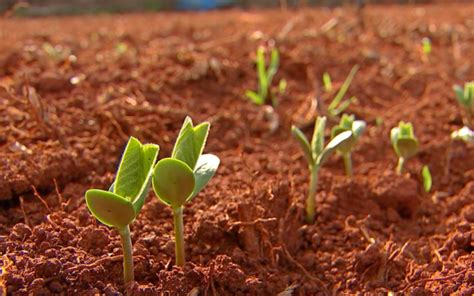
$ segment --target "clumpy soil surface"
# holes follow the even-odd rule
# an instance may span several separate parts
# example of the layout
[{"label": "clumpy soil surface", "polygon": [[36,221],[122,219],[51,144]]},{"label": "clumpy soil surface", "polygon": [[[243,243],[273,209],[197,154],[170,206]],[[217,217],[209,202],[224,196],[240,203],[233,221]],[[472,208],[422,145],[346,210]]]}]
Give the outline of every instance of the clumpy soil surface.
[{"label": "clumpy soil surface", "polygon": [[[456,103],[451,86],[474,79],[474,5],[467,3],[458,5],[369,7],[361,12],[354,9],[244,12],[240,11],[19,19],[0,19],[0,218],[1,288],[10,295],[118,295],[127,293],[138,295],[380,295],[393,292],[403,295],[472,295],[474,291],[474,148],[461,142],[450,143],[450,133],[463,126],[461,110]],[[174,267],[174,248],[171,211],[150,194],[137,220],[131,225],[134,254],[136,282],[126,286],[122,284],[122,256],[118,232],[98,223],[85,208],[84,193],[88,188],[109,188],[122,150],[129,136],[161,145],[160,158],[168,156],[185,115],[190,115],[195,122],[210,121],[212,126],[206,151],[218,154],[222,163],[213,181],[185,208],[185,231],[187,263],[184,269]],[[321,170],[316,206],[316,223],[307,226],[304,221],[304,202],[308,189],[309,173],[300,148],[290,134],[290,124],[297,124],[310,136],[315,115],[323,115],[332,95],[323,92],[320,80],[325,70],[330,73],[337,89],[355,63],[361,66],[348,93],[358,98],[347,110],[369,124],[353,154],[355,177],[345,177],[341,157],[335,154]],[[271,134],[266,108],[255,106],[243,97],[246,89],[256,89],[256,73],[253,61],[257,45],[278,46],[282,64],[275,80],[285,78],[289,84],[276,109],[281,125]],[[408,161],[403,176],[393,173],[397,160],[390,143],[389,130],[401,120],[412,122],[420,142],[420,153]],[[432,193],[423,192],[420,171],[426,163],[434,176]],[[425,58],[420,48],[423,36],[432,39],[433,52]]]}]

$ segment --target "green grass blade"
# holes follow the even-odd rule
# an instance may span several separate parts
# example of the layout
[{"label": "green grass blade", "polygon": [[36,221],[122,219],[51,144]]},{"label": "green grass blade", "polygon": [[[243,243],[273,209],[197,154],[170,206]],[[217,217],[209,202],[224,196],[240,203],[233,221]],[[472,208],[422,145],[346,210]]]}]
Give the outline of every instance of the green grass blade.
[{"label": "green grass blade", "polygon": [[344,82],[333,100],[328,107],[328,110],[332,110],[336,109],[345,95],[352,82],[352,81],[356,74],[360,66],[356,65],[351,69],[351,70],[349,74],[346,78]]}]

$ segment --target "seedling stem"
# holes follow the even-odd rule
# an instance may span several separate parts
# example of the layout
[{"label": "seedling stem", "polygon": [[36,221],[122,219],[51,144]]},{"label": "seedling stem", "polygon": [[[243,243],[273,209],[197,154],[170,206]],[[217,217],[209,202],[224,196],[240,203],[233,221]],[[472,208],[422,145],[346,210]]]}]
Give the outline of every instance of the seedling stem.
[{"label": "seedling stem", "polygon": [[123,250],[123,258],[124,278],[124,282],[127,283],[133,281],[134,281],[134,268],[132,250],[132,245],[129,226],[127,224],[127,226],[120,230],[119,231],[120,236]]},{"label": "seedling stem", "polygon": [[313,167],[311,170],[311,175],[310,182],[309,193],[306,204],[306,219],[308,224],[310,224],[314,223],[315,215],[315,201],[317,190],[318,179],[319,167]]},{"label": "seedling stem", "polygon": [[398,164],[397,163],[396,173],[399,175],[401,175],[403,170],[404,162],[405,164],[405,159],[403,157],[399,157]]},{"label": "seedling stem", "polygon": [[175,234],[175,247],[176,265],[182,267],[185,265],[185,259],[184,240],[184,236],[183,215],[183,206],[174,208],[173,209],[174,228]]},{"label": "seedling stem", "polygon": [[344,163],[345,171],[347,176],[351,176],[353,175],[352,162],[351,157],[351,153],[344,153],[346,154],[342,154],[343,161]]}]

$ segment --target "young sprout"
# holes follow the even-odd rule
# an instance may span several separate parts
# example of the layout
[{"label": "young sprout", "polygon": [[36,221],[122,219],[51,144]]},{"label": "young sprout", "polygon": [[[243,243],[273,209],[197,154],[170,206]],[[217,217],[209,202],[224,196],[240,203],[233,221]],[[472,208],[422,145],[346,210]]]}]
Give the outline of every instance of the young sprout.
[{"label": "young sprout", "polygon": [[432,44],[430,38],[426,37],[425,36],[422,40],[422,46],[423,54],[426,56],[424,57],[428,57],[432,51]]},{"label": "young sprout", "polygon": [[210,124],[207,122],[194,126],[190,117],[186,117],[177,139],[170,158],[165,158],[159,161],[154,168],[152,180],[153,188],[156,195],[162,202],[171,207],[173,212],[175,239],[175,247],[176,265],[184,267],[185,261],[184,235],[183,216],[183,206],[194,198],[205,186],[214,175],[219,165],[220,161],[217,156],[210,154],[202,154],[209,131]]},{"label": "young sprout", "polygon": [[352,97],[343,101],[344,98],[349,87],[359,68],[356,64],[351,70],[334,98],[328,107],[328,115],[332,118],[338,117],[342,113],[348,108],[350,104],[356,100],[355,96]]},{"label": "young sprout", "polygon": [[354,115],[343,114],[339,125],[333,127],[331,131],[331,139],[333,139],[338,135],[346,131],[351,131],[352,133],[351,139],[338,147],[337,150],[342,156],[344,163],[346,174],[348,176],[352,176],[353,174],[351,155],[351,151],[357,142],[360,136],[365,129],[366,125],[365,121],[361,120],[355,120]]},{"label": "young sprout", "polygon": [[424,165],[422,170],[423,186],[424,189],[426,193],[430,192],[432,185],[432,179],[430,171],[428,166],[426,165]]},{"label": "young sprout", "polygon": [[[247,90],[245,94],[251,101],[257,105],[264,105],[270,97],[273,107],[276,107],[277,103],[277,99],[275,95],[271,90],[272,84],[273,79],[278,70],[279,66],[279,53],[278,49],[272,48],[271,52],[270,63],[268,67],[266,67],[265,56],[265,48],[261,45],[257,50],[257,60],[256,60],[258,80],[258,92]],[[286,90],[286,82],[279,82],[279,90],[280,94]]]},{"label": "young sprout", "polygon": [[302,131],[294,125],[292,127],[292,134],[298,141],[303,151],[309,167],[310,173],[310,178],[309,193],[306,202],[306,219],[308,223],[313,224],[315,217],[315,198],[317,190],[318,177],[319,171],[321,167],[332,153],[341,146],[346,145],[352,140],[352,131],[343,131],[336,136],[325,146],[324,134],[326,122],[326,117],[318,117],[316,121],[312,138],[310,143]]},{"label": "young sprout", "polygon": [[123,250],[124,281],[127,283],[134,280],[132,245],[129,226],[137,216],[143,205],[149,189],[151,176],[153,171],[153,166],[159,152],[159,146],[154,144],[147,144],[143,145],[136,139],[132,137],[129,140],[124,152],[114,181],[108,191],[97,189],[91,189],[87,191],[85,195],[87,206],[94,217],[102,223],[110,227],[115,227],[120,234]]},{"label": "young sprout", "polygon": [[455,92],[457,101],[461,106],[465,110],[466,116],[464,119],[464,124],[469,127],[471,127],[474,105],[474,81],[470,81],[472,82],[467,82],[464,84],[464,88],[458,85],[454,85],[453,89]]},{"label": "young sprout", "polygon": [[333,88],[332,87],[332,82],[330,74],[328,72],[324,72],[323,77],[323,84],[325,92],[331,92]]},{"label": "young sprout", "polygon": [[418,151],[418,141],[413,132],[413,127],[411,123],[406,123],[400,120],[399,126],[392,128],[390,136],[393,147],[395,151],[399,158],[398,163],[396,170],[397,174],[402,174],[404,164],[406,160],[415,155]]}]

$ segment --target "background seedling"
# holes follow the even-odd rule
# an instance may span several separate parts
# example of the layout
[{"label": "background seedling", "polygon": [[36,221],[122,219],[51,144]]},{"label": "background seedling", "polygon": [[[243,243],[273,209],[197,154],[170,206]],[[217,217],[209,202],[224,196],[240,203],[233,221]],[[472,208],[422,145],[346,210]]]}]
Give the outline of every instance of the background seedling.
[{"label": "background seedling", "polygon": [[399,126],[392,128],[390,136],[391,138],[391,142],[395,151],[399,158],[396,170],[397,174],[402,174],[404,164],[406,160],[415,155],[418,151],[418,141],[415,136],[413,131],[413,127],[411,123],[406,123],[400,120]]},{"label": "background seedling", "polygon": [[[276,107],[277,103],[278,103],[276,95],[271,91],[272,83],[273,79],[278,70],[280,61],[279,58],[279,52],[277,48],[272,48],[271,52],[270,63],[267,69],[265,58],[265,48],[261,45],[257,50],[257,56],[256,61],[258,81],[258,91],[247,90],[245,94],[251,101],[257,105],[263,105],[267,103],[269,98],[273,107]],[[279,93],[282,94],[286,91],[286,82],[279,81]]]},{"label": "background seedling", "polygon": [[328,72],[324,72],[323,77],[323,85],[325,92],[331,92],[333,88],[332,87],[332,81],[329,73]]},{"label": "background seedling", "polygon": [[423,186],[424,189],[426,193],[430,192],[432,185],[432,179],[430,171],[428,166],[426,165],[424,165],[422,170]]},{"label": "background seedling", "polygon": [[[351,70],[336,95],[333,99],[329,105],[327,109],[328,116],[332,118],[336,118],[348,108],[350,104],[356,100],[356,96],[352,96],[352,97],[343,101],[349,87],[359,68],[356,64]],[[323,78],[324,80],[324,75]],[[326,85],[325,88],[326,90]]]},{"label": "background seedling", "polygon": [[463,120],[466,126],[472,128],[472,120],[474,105],[474,81],[464,83],[464,88],[456,84],[453,88],[458,102],[464,110],[466,115]]},{"label": "background seedling", "polygon": [[309,167],[310,173],[310,178],[309,193],[306,202],[306,219],[309,224],[314,223],[315,213],[315,197],[317,190],[318,176],[320,168],[334,151],[344,145],[347,145],[352,139],[352,131],[343,131],[336,136],[325,146],[324,134],[326,122],[326,117],[317,117],[312,138],[310,143],[302,131],[294,125],[292,127],[292,134],[298,141],[303,151]]},{"label": "background seedling", "polygon": [[428,58],[430,54],[432,51],[432,44],[430,38],[426,37],[425,36],[422,40],[422,50],[425,57]]},{"label": "background seedling", "polygon": [[114,182],[111,186],[108,191],[97,189],[91,189],[87,191],[85,195],[87,206],[94,217],[107,226],[116,228],[120,234],[123,250],[123,255],[124,281],[127,283],[134,280],[132,245],[129,226],[137,216],[143,205],[149,189],[151,176],[153,171],[153,166],[159,152],[159,145],[147,144],[143,145],[136,139],[131,137],[124,151]]},{"label": "background seedling", "polygon": [[185,261],[184,237],[183,214],[183,206],[194,198],[205,186],[214,175],[219,165],[220,160],[217,156],[210,154],[202,154],[208,134],[210,125],[208,122],[193,126],[191,118],[187,117],[184,122],[175,144],[171,157],[160,160],[154,168],[152,181],[155,194],[161,201],[171,207],[173,211],[175,238],[175,243],[176,265],[184,267]]},{"label": "background seedling", "polygon": [[338,135],[346,131],[351,131],[352,133],[351,139],[340,145],[337,150],[341,155],[343,159],[346,173],[347,176],[352,176],[353,174],[351,155],[351,150],[353,149],[359,138],[365,129],[366,125],[365,121],[359,120],[355,120],[354,115],[343,114],[339,125],[333,127],[331,131],[331,139],[333,139]]},{"label": "background seedling", "polygon": [[466,143],[474,143],[474,131],[473,131],[467,127],[464,127],[456,131],[454,131],[451,135],[451,139],[454,140],[460,140],[465,142]]}]

